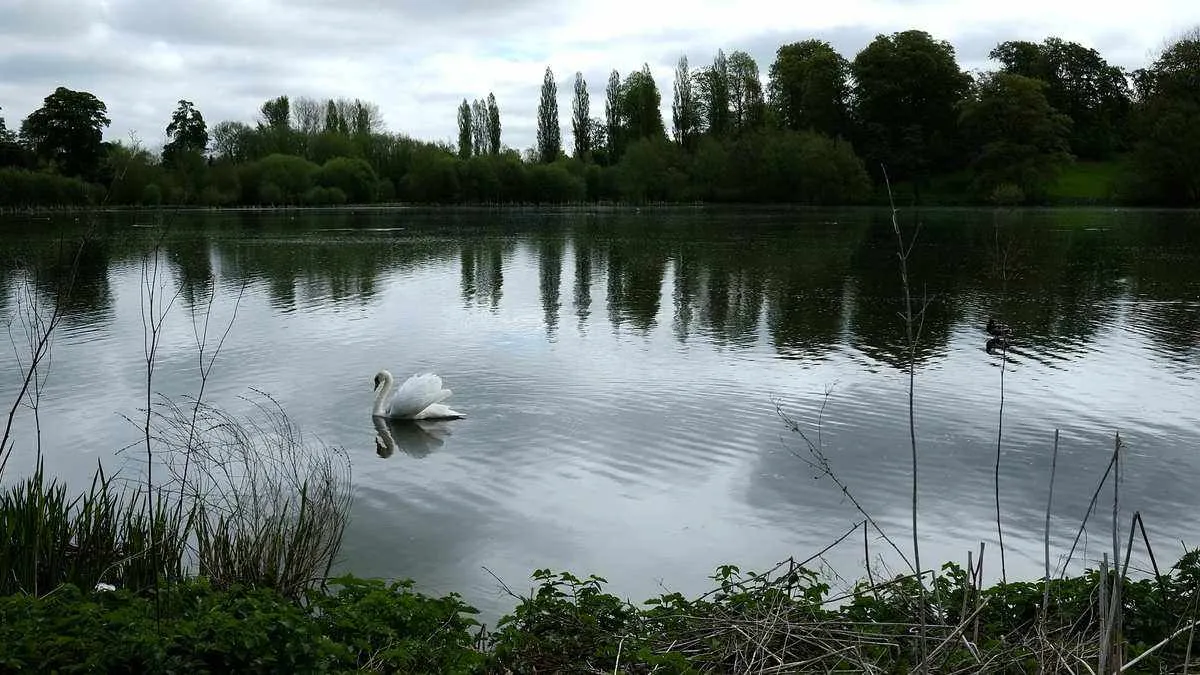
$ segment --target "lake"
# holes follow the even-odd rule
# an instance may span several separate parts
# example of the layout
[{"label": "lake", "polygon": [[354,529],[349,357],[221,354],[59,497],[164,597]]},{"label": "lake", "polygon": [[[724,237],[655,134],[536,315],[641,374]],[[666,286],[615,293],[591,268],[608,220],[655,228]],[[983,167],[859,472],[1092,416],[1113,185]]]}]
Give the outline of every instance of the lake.
[{"label": "lake", "polygon": [[[160,240],[168,295],[178,290],[156,357],[154,388],[170,396],[196,392],[199,382],[195,334],[212,297],[212,326],[233,323],[205,389],[205,400],[237,410],[252,386],[273,395],[305,432],[346,450],[352,459],[354,503],[339,568],[362,575],[411,578],[426,592],[459,591],[491,620],[514,605],[492,574],[522,592],[537,567],[604,575],[617,593],[638,600],[669,590],[702,592],[719,563],[762,570],[789,556],[808,558],[862,518],[776,411],[776,405],[821,444],[832,471],[876,522],[908,553],[911,549],[911,463],[907,409],[908,363],[896,242],[888,210],[695,209],[365,209],[332,211],[103,213],[83,254],[41,403],[42,441],[49,470],[82,487],[98,463],[117,468],[141,432],[122,415],[136,416],[146,393],[141,304],[143,257]],[[1055,564],[1068,551],[1120,433],[1125,445],[1120,492],[1123,533],[1134,510],[1141,511],[1161,565],[1177,560],[1181,540],[1195,546],[1200,499],[1200,214],[1128,210],[938,210],[900,212],[906,234],[920,228],[909,262],[914,296],[925,305],[915,369],[922,563],[959,562],[986,540],[988,578],[999,575],[993,480],[1003,376],[1000,494],[1008,576],[1039,576],[1053,433],[1060,429],[1050,541]],[[43,270],[37,297],[52,293],[59,241],[82,233],[86,216],[0,216],[0,313],[20,345],[18,280],[29,268]],[[391,429],[393,447],[379,446],[371,417],[372,377],[383,367],[401,378],[424,370],[439,373],[466,419]],[[1104,490],[1076,559],[1092,566],[1111,545],[1112,490]],[[829,567],[849,582],[864,575],[861,532],[824,555]],[[17,419],[18,444],[4,480],[29,473],[35,453],[33,421],[26,412]],[[8,408],[19,387],[18,348],[0,352],[0,399]],[[985,350],[989,315],[1014,328],[1007,364]],[[900,571],[895,556],[873,532],[868,552]]]}]

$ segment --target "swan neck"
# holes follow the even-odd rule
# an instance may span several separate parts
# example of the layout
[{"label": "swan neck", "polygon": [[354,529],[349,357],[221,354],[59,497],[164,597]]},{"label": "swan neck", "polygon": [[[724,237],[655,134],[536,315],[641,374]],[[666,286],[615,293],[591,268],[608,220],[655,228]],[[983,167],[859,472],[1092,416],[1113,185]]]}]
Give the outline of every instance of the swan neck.
[{"label": "swan neck", "polygon": [[376,396],[372,413],[376,416],[386,416],[385,405],[387,400],[391,393],[393,386],[393,379],[390,373],[385,371],[383,374],[383,383]]}]

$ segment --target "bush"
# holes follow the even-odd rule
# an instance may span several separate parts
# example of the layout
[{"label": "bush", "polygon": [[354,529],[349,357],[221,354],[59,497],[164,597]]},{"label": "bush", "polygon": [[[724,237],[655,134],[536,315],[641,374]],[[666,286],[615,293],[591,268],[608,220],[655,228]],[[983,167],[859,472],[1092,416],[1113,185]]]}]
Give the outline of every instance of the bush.
[{"label": "bush", "polygon": [[386,586],[382,583],[345,578],[336,581],[343,589],[335,595],[314,594],[308,606],[300,605],[271,590],[235,587],[221,592],[200,579],[166,589],[156,601],[124,590],[85,592],[70,584],[42,597],[21,594],[0,598],[0,670],[39,672],[345,672],[364,669],[388,672],[468,673],[480,671],[484,656],[472,649],[471,620],[462,614],[475,612],[455,597],[431,598],[412,592],[407,582]]},{"label": "bush", "polygon": [[78,206],[87,204],[89,200],[89,190],[87,184],[78,179],[64,177],[56,174],[20,169],[5,168],[0,170],[0,206],[7,207],[52,206]]}]

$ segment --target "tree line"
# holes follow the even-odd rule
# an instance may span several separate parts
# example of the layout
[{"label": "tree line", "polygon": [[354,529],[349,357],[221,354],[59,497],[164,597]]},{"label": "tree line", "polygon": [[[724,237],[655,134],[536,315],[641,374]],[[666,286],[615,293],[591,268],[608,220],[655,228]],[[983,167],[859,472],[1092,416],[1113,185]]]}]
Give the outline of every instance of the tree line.
[{"label": "tree line", "polygon": [[1188,207],[1200,202],[1200,31],[1193,31],[1164,48],[1153,64],[1131,71],[1109,64],[1096,50],[1057,38],[999,43],[989,54],[997,69],[973,74],[960,69],[953,46],[919,29],[879,35],[849,60],[825,41],[809,39],[780,46],[764,77],[750,53],[718,50],[711,62],[695,68],[682,56],[675,68],[668,125],[661,112],[663,95],[648,65],[624,75],[613,69],[605,84],[601,114],[594,115],[587,81],[576,71],[569,114],[570,144],[564,143],[555,73],[547,66],[538,100],[536,146],[521,151],[502,144],[500,108],[493,93],[458,105],[458,144],[424,141],[384,129],[378,105],[360,100],[275,97],[263,103],[253,124],[225,120],[210,128],[192,101],[181,100],[165,128],[167,140],[160,154],[146,151],[136,142],[103,142],[103,129],[110,125],[106,105],[91,93],[59,87],[12,132],[0,118],[0,206],[80,204],[315,205],[404,201],[430,203],[696,202],[780,202],[814,204],[853,204],[882,199],[885,181],[911,202],[1046,203],[1066,170],[1078,162],[1117,167],[1106,201]]}]

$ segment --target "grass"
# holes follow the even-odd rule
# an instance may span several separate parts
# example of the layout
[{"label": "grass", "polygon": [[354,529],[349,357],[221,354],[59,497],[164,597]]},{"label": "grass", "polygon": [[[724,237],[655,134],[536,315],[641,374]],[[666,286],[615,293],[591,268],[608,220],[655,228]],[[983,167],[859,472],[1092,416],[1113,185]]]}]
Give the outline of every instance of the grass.
[{"label": "grass", "polygon": [[1077,161],[1064,168],[1056,184],[1050,189],[1048,197],[1052,203],[1073,205],[1112,204],[1117,202],[1118,189],[1123,173],[1127,170],[1128,162],[1125,158],[1103,161]]}]

